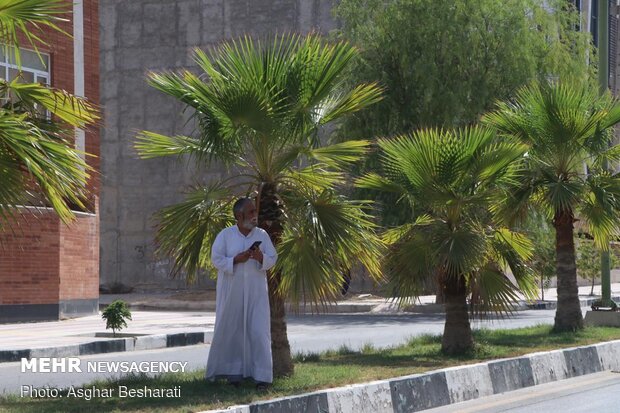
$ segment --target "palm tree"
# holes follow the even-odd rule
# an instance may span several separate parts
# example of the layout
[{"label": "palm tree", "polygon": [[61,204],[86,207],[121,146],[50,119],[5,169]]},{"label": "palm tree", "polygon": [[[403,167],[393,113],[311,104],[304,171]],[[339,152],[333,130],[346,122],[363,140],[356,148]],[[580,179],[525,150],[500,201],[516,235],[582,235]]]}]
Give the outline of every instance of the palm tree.
[{"label": "palm tree", "polygon": [[[65,222],[73,217],[72,207],[84,208],[86,185],[89,169],[79,152],[73,148],[70,139],[73,135],[73,127],[85,128],[87,124],[94,122],[97,118],[94,110],[86,101],[61,90],[57,90],[37,83],[25,83],[19,76],[11,81],[0,79],[0,227],[10,221],[16,206],[42,202],[53,207]],[[55,24],[62,20],[58,15],[67,12],[68,3],[61,0],[0,0],[0,40],[4,45],[4,53],[15,57],[15,61],[20,65],[19,38],[25,39],[29,46],[35,49],[44,43],[38,32],[42,26],[63,32]]]},{"label": "palm tree", "polygon": [[502,204],[497,205],[496,213],[510,222],[525,216],[527,208],[532,205],[540,208],[550,220],[555,230],[556,267],[558,299],[554,328],[559,331],[571,331],[584,327],[578,296],[574,235],[574,224],[578,219],[585,222],[598,247],[607,249],[610,236],[617,233],[620,223],[620,176],[606,170],[605,165],[608,160],[618,160],[619,146],[610,147],[613,140],[612,127],[620,121],[620,105],[608,94],[601,97],[596,91],[583,86],[576,86],[565,83],[535,84],[520,89],[513,101],[498,103],[496,110],[486,115],[483,121],[493,126],[503,135],[510,136],[528,146],[527,156],[522,159],[523,167],[519,179],[515,180],[510,191]]},{"label": "palm tree", "polygon": [[269,233],[279,255],[278,264],[269,276],[272,346],[275,376],[289,375],[293,370],[284,317],[284,299],[290,296],[295,303],[307,300],[314,304],[324,304],[335,297],[342,284],[344,270],[360,261],[376,279],[380,274],[377,259],[382,244],[374,234],[375,225],[366,211],[368,202],[351,201],[338,194],[337,189],[346,184],[346,168],[365,154],[370,143],[364,141],[351,141],[328,145],[319,133],[325,125],[376,102],[380,97],[380,91],[375,84],[363,84],[349,89],[344,86],[344,70],[357,51],[345,43],[326,44],[317,36],[283,35],[266,44],[246,38],[222,44],[210,56],[196,49],[195,62],[204,73],[199,77],[187,71],[180,73],[151,73],[148,80],[153,87],[181,101],[194,111],[198,133],[197,137],[179,136],[169,137],[146,131],[139,133],[136,148],[143,158],[186,155],[208,164],[216,160],[236,169],[229,180],[194,188],[183,203],[166,208],[157,215],[160,223],[157,238],[160,252],[169,255],[174,261],[174,273],[184,270],[191,279],[199,269],[209,267],[209,250],[215,236],[229,221],[231,196],[242,192],[254,194],[257,200],[259,226]]},{"label": "palm tree", "polygon": [[[534,296],[536,289],[535,281],[524,262],[530,255],[531,244],[527,238],[495,222],[490,210],[495,199],[502,194],[502,185],[510,181],[515,171],[512,165],[525,151],[525,146],[510,139],[498,139],[491,130],[476,126],[455,130],[425,129],[391,139],[382,139],[378,143],[383,174],[369,173],[356,182],[364,188],[398,194],[402,207],[411,213],[409,222],[386,231],[384,238],[390,247],[387,259],[387,275],[396,297],[404,301],[438,285],[444,294],[446,319],[442,341],[442,351],[447,354],[459,354],[471,350],[474,345],[467,302],[469,296],[473,315],[481,315],[489,312],[510,312],[518,289],[527,296]],[[512,283],[504,271],[509,266],[517,285]]]}]

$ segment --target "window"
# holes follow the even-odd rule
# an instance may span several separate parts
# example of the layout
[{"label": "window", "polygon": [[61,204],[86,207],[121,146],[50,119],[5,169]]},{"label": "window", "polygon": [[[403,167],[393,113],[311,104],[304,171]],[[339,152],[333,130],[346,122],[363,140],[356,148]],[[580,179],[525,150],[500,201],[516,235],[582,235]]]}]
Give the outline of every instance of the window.
[{"label": "window", "polygon": [[[0,45],[0,79],[11,81],[18,77],[20,82],[29,83],[37,83],[48,86],[50,78],[49,73],[49,55],[41,53],[38,54],[33,51],[25,49],[20,49],[20,59],[21,67],[16,64],[15,48]],[[35,109],[43,118],[50,119],[50,113],[41,106],[35,104]],[[6,103],[5,99],[13,100],[10,95],[3,98],[2,104]]]},{"label": "window", "polygon": [[49,56],[43,53],[38,54],[33,51],[25,49],[20,49],[21,69],[17,66],[13,48],[8,48],[0,46],[0,78],[11,81],[19,75],[27,83],[40,83],[45,85],[49,85]]}]

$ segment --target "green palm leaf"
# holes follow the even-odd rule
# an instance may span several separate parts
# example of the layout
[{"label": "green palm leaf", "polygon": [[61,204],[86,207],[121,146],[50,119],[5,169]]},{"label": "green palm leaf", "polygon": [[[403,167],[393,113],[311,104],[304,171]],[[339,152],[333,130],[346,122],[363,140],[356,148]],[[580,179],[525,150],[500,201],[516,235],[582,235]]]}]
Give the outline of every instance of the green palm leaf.
[{"label": "green palm leaf", "polygon": [[88,103],[85,99],[74,96],[62,90],[55,89],[44,86],[37,83],[21,83],[19,78],[15,78],[11,83],[0,79],[0,94],[6,98],[10,96],[12,100],[11,104],[27,108],[31,114],[37,113],[37,106],[42,107],[63,121],[72,126],[83,128],[98,121],[99,117],[93,106]]},{"label": "green palm leaf", "polygon": [[[37,34],[45,26],[59,32],[64,33],[57,25],[57,22],[67,21],[59,16],[67,12],[67,4],[62,0],[0,0],[0,40],[5,46],[5,52],[14,51],[17,65],[21,67],[21,61],[19,51],[19,44],[20,36],[23,36],[31,47],[37,50],[37,44],[47,44],[44,37]],[[12,50],[8,47],[13,45],[18,46]]]},{"label": "green palm leaf", "polygon": [[[436,284],[451,292],[463,283],[471,297],[471,310],[474,315],[481,315],[487,312],[506,312],[520,291],[529,296],[536,286],[525,264],[532,247],[524,237],[503,229],[493,210],[504,193],[504,185],[519,183],[520,164],[528,147],[513,138],[499,138],[492,129],[474,126],[455,130],[427,129],[416,131],[409,135],[379,141],[384,175],[369,174],[357,180],[357,185],[370,189],[394,192],[413,199],[415,217],[410,223],[386,231],[382,237],[389,245],[386,268],[392,291],[403,303],[424,291],[434,291]],[[508,267],[512,270],[517,280],[517,286],[511,283],[504,272]]]},{"label": "green palm leaf", "polygon": [[370,205],[366,202],[349,201],[331,191],[298,191],[285,199],[289,209],[289,217],[279,252],[278,269],[282,271],[283,277],[280,290],[289,294],[295,303],[307,300],[315,304],[325,303],[334,299],[339,292],[342,285],[344,272],[360,264],[364,266],[372,278],[377,282],[382,277],[377,258],[383,250],[383,244],[375,234],[376,226],[366,211]]},{"label": "green palm leaf", "polygon": [[205,156],[203,151],[208,150],[193,138],[185,136],[176,136],[172,137],[154,133],[153,132],[143,131],[137,136],[137,140],[135,147],[139,155],[144,159],[148,159],[165,156],[194,155],[198,157]]},{"label": "green palm leaf", "polygon": [[[93,106],[84,99],[76,97],[66,92],[31,83],[21,83],[21,78],[9,82],[0,79],[0,95],[5,102],[0,109],[0,179],[2,183],[0,191],[0,213],[3,223],[12,216],[14,208],[21,204],[49,205],[54,209],[65,223],[73,217],[72,207],[84,209],[87,195],[86,182],[92,170],[84,161],[84,155],[73,148],[73,144],[65,140],[73,134],[72,126],[83,128],[98,121],[98,116]],[[68,11],[71,5],[61,0],[0,0],[0,34],[5,54],[14,57],[17,66],[21,65],[19,49],[21,39],[35,50],[46,41],[39,35],[45,27],[65,34],[56,23],[66,20],[59,16]],[[54,116],[50,121],[44,111],[50,112]]]},{"label": "green palm leaf", "polygon": [[157,253],[173,258],[173,275],[179,274],[182,270],[186,273],[189,280],[194,280],[198,270],[209,268],[211,247],[218,232],[232,224],[231,211],[233,200],[228,190],[218,185],[213,185],[203,188],[197,188],[187,194],[186,200],[181,203],[167,207],[157,213],[156,218],[159,222],[156,241],[158,246]]},{"label": "green palm leaf", "polygon": [[312,149],[307,152],[308,157],[328,166],[326,167],[337,169],[341,169],[361,159],[363,155],[367,153],[370,144],[368,141],[358,140],[352,140]]},{"label": "green palm leaf", "polygon": [[17,116],[12,112],[0,109],[0,164],[3,170],[2,175],[6,180],[6,185],[0,193],[5,194],[0,200],[0,208],[5,216],[10,213],[7,209],[15,206],[17,202],[28,198],[19,194],[27,188],[25,177],[20,176],[25,173],[34,180],[34,190],[43,194],[64,221],[68,221],[73,216],[69,205],[74,204],[82,208],[89,168],[79,154],[68,143],[46,135],[43,131],[27,120],[25,115]]}]

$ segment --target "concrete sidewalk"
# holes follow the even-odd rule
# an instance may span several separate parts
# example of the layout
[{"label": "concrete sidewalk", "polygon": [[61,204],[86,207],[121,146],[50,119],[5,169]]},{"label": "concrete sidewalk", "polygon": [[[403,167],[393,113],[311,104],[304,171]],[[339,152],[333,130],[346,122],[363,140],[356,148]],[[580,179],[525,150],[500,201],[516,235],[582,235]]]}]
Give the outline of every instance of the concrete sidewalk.
[{"label": "concrete sidewalk", "polygon": [[23,357],[65,357],[123,351],[156,349],[209,342],[212,335],[215,318],[215,314],[211,312],[192,312],[132,311],[132,320],[128,322],[128,327],[122,330],[117,338],[109,337],[111,331],[105,329],[105,322],[100,315],[96,315],[60,321],[8,324],[0,324],[0,362],[9,362],[18,361]]},{"label": "concrete sidewalk", "polygon": [[[100,296],[100,307],[104,307],[116,299],[120,299],[128,303],[131,309],[139,310],[178,311],[215,311],[215,291],[209,290],[202,290],[196,291],[186,290],[180,291],[149,293],[108,294]],[[332,305],[320,311],[322,312],[335,313],[348,313],[371,312],[383,313],[408,312],[430,312],[442,311],[442,306],[435,306],[435,295],[422,296],[416,299],[414,305],[408,305],[402,308],[392,300],[370,294],[349,294]],[[545,300],[527,301],[522,296],[517,304],[518,309],[554,309],[557,305],[557,293],[556,288],[544,289]],[[594,295],[590,297],[591,286],[578,287],[581,306],[590,306],[601,294],[601,285],[594,285]],[[612,299],[620,300],[620,283],[611,284]],[[299,309],[302,313],[313,311],[308,307]],[[294,312],[294,309],[289,307],[289,312]]]},{"label": "concrete sidewalk", "polygon": [[[98,315],[59,321],[10,324],[0,324],[0,362],[18,361],[23,357],[63,357],[102,353],[137,350],[142,350],[207,343],[211,340],[215,318],[214,312],[215,298],[213,291],[182,291],[182,292],[103,295],[99,298],[102,307],[117,299],[121,299],[129,303],[133,314],[133,319],[118,338],[102,337],[101,333],[106,333],[105,321]],[[435,296],[423,296],[416,300],[415,305],[399,308],[395,302],[368,294],[359,294],[344,299],[327,309],[331,313],[350,313],[371,312],[375,313],[418,312],[443,312],[443,306],[434,304]],[[517,304],[519,308],[555,308],[557,297],[555,289],[545,291],[546,300],[542,302],[527,303],[523,301]],[[588,306],[595,297],[588,296],[591,287],[580,287],[580,298],[583,306]],[[612,284],[612,296],[620,297],[620,283]],[[600,286],[595,288],[595,293],[600,293]]]}]

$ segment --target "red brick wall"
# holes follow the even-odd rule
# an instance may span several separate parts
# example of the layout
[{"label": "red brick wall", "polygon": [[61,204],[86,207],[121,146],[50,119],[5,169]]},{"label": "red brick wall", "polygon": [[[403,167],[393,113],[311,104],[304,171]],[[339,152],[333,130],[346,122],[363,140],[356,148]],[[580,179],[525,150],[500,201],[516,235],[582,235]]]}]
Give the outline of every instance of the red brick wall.
[{"label": "red brick wall", "polygon": [[33,214],[27,211],[17,211],[17,217],[10,229],[0,233],[0,304],[49,304],[58,302],[60,280],[58,276],[60,256],[59,239],[59,221],[56,215],[43,209],[43,213]]},{"label": "red brick wall", "polygon": [[98,298],[99,277],[98,265],[99,261],[98,222],[98,215],[78,213],[75,221],[68,225],[63,224],[54,212],[48,209],[33,210],[20,208],[10,229],[0,234],[0,304],[54,304],[60,300],[93,299]]},{"label": "red brick wall", "polygon": [[92,299],[98,299],[99,293],[99,216],[90,214],[79,214],[76,220],[68,226],[59,224],[60,252],[59,269],[60,285],[59,300]]},{"label": "red brick wall", "polygon": [[[85,94],[89,101],[98,107],[100,100],[99,53],[99,27],[98,0],[84,0],[84,50],[85,72]],[[86,152],[95,156],[88,158],[89,165],[93,167],[97,172],[100,171],[100,138],[99,125],[88,128],[86,132]],[[93,174],[89,185],[94,196],[98,196],[100,191],[100,176],[97,173]],[[102,109],[99,115],[103,115]],[[100,125],[104,125],[101,120]]]}]

